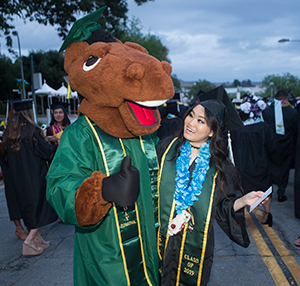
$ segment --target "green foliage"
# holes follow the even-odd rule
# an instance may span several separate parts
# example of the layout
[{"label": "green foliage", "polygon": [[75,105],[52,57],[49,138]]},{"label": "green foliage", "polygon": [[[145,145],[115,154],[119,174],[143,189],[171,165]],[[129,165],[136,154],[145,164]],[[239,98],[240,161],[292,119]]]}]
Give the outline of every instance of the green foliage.
[{"label": "green foliage", "polygon": [[[24,20],[36,21],[40,24],[58,26],[57,30],[60,37],[64,40],[68,33],[68,29],[76,20],[75,16],[79,14],[88,14],[106,5],[107,7],[104,12],[100,23],[103,28],[109,30],[115,37],[120,38],[123,33],[123,29],[126,25],[127,16],[126,15],[128,11],[126,0],[54,0],[29,0],[21,0],[17,1],[1,1],[0,30],[0,37],[5,37],[8,49],[11,53],[12,42],[11,31],[15,28],[13,22],[16,15]],[[138,6],[151,0],[134,0]]]},{"label": "green foliage", "polygon": [[[26,90],[26,94],[31,88],[31,69],[30,56],[33,55],[33,65],[35,73],[40,72],[42,75],[43,79],[46,79],[48,85],[55,89],[59,89],[64,81],[63,77],[67,75],[66,74],[63,67],[64,59],[62,54],[60,54],[56,51],[49,51],[47,52],[40,51],[36,52],[31,52],[28,57],[23,56],[22,59],[24,75],[24,79],[30,84],[25,86]],[[13,89],[17,89],[17,83],[16,78],[21,79],[20,63],[20,59],[18,59],[13,63],[10,58],[0,54],[0,70],[3,71],[2,75],[0,78],[0,100],[2,101],[13,98],[17,97],[17,93],[13,93]]]},{"label": "green foliage", "polygon": [[63,77],[67,75],[64,69],[64,58],[62,53],[58,53],[58,51],[51,51],[46,52],[42,51],[35,52],[31,52],[29,56],[25,58],[23,62],[24,70],[24,75],[26,79],[31,82],[30,63],[30,56],[33,55],[33,60],[34,72],[36,73],[40,72],[42,74],[43,80],[45,79],[48,85],[55,89],[59,89],[64,81]]},{"label": "green foliage", "polygon": [[17,89],[17,85],[16,78],[20,78],[21,71],[20,70],[20,65],[16,64],[15,66],[12,62],[12,60],[4,55],[0,55],[0,68],[2,75],[1,73],[0,82],[0,101],[4,101],[13,97],[13,89]]},{"label": "green foliage", "polygon": [[210,90],[215,88],[216,86],[216,85],[206,80],[198,80],[191,88],[188,94],[189,102],[190,103],[194,102],[197,98],[197,94],[198,95],[200,91],[205,92],[209,91]]},{"label": "green foliage", "polygon": [[[269,75],[265,76],[262,82],[262,86],[266,88],[266,92],[260,95],[264,97],[266,96],[270,96],[272,87],[273,85],[272,95],[275,96],[276,92],[280,90],[284,90],[290,93],[292,93],[292,95],[296,97],[300,95],[300,82],[299,78],[294,76],[289,73],[283,73],[283,75]],[[274,85],[270,84],[272,81]]]},{"label": "green foliage", "polygon": [[163,45],[159,37],[155,35],[153,35],[149,33],[145,35],[141,32],[142,28],[140,20],[137,18],[133,17],[133,19],[129,21],[129,25],[126,29],[126,30],[123,34],[119,39],[123,42],[134,42],[139,44],[148,50],[149,54],[161,61],[166,61],[170,63],[171,62],[168,58],[167,56],[169,51],[168,48]]},{"label": "green foliage", "polygon": [[234,86],[236,87],[241,86],[241,84],[239,80],[237,79],[235,79],[233,83],[233,87]]},{"label": "green foliage", "polygon": [[171,76],[175,90],[175,92],[180,92],[181,90],[181,85],[180,81],[177,76],[178,75],[173,74],[175,75],[171,75]]},{"label": "green foliage", "polygon": [[253,86],[251,80],[247,79],[249,80],[244,80],[241,82],[241,86],[244,87],[249,87]]}]

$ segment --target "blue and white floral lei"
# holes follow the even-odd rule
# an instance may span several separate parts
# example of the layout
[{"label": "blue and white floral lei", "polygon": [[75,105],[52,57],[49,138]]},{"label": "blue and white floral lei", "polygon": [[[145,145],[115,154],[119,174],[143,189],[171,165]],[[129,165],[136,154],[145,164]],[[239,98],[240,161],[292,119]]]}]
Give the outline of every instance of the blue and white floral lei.
[{"label": "blue and white floral lei", "polygon": [[183,210],[185,210],[192,206],[194,202],[199,199],[197,196],[201,195],[202,185],[205,180],[207,172],[209,168],[209,163],[211,155],[209,149],[209,145],[210,141],[202,144],[197,155],[196,162],[196,166],[192,174],[192,180],[189,186],[189,164],[191,153],[191,144],[187,141],[184,145],[180,147],[180,155],[176,161],[176,169],[175,190],[174,197],[176,204],[175,209],[176,207],[177,214],[181,214]]}]

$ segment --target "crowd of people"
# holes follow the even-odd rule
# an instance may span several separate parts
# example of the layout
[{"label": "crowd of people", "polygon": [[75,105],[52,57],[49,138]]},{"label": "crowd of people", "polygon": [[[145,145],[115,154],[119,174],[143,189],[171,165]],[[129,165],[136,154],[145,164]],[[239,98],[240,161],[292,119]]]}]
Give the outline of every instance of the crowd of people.
[{"label": "crowd of people", "polygon": [[[296,153],[299,142],[300,118],[299,111],[289,103],[286,91],[278,91],[273,102],[266,102],[258,96],[246,95],[240,105],[234,107],[223,88],[218,88],[210,92],[200,94],[198,102],[190,108],[181,105],[179,97],[161,107],[162,124],[157,134],[160,139],[156,150],[160,168],[158,185],[160,190],[159,206],[160,210],[158,233],[161,280],[161,285],[173,285],[179,280],[182,285],[195,285],[199,279],[204,286],[208,282],[212,265],[213,247],[213,221],[216,220],[225,233],[235,242],[244,247],[249,246],[249,240],[244,219],[243,207],[254,203],[271,185],[277,185],[277,200],[282,203],[288,199],[285,193],[290,169],[299,168]],[[43,131],[33,120],[31,100],[11,101],[12,108],[0,145],[0,162],[5,185],[5,192],[10,220],[14,222],[16,238],[24,240],[22,255],[39,255],[50,245],[50,241],[44,240],[38,228],[58,220],[57,214],[46,200],[46,175],[59,144],[62,133],[71,123],[64,103],[58,102],[52,105],[52,117],[49,126]],[[263,201],[264,213],[261,223],[272,227],[271,197]],[[193,250],[206,256],[192,257],[200,262],[193,267],[187,267],[188,263],[183,253],[192,253]],[[191,237],[186,236],[182,228],[198,234]],[[228,131],[230,132],[231,148],[227,146]],[[300,247],[300,235],[294,245]],[[186,274],[186,268],[195,275]]]}]

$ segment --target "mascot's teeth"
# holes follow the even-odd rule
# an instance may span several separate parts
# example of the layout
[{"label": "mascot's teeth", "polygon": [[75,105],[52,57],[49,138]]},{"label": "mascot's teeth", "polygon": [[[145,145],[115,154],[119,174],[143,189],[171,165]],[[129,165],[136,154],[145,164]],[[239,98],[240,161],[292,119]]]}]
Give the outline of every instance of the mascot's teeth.
[{"label": "mascot's teeth", "polygon": [[168,100],[156,100],[152,101],[133,101],[137,104],[148,107],[156,107],[161,105],[163,104]]}]

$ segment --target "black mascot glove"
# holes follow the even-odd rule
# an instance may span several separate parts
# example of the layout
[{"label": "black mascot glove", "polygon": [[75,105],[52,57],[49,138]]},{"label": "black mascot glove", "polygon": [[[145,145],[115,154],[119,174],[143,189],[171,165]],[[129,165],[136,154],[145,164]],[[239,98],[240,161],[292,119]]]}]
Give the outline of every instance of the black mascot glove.
[{"label": "black mascot glove", "polygon": [[103,179],[102,188],[102,196],[104,200],[116,203],[122,207],[130,206],[134,205],[138,195],[139,191],[140,179],[139,172],[137,168],[131,165],[131,157],[127,156],[123,160],[121,164],[121,170],[117,173]]}]

